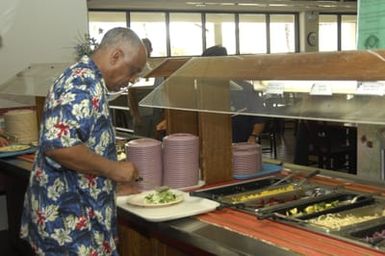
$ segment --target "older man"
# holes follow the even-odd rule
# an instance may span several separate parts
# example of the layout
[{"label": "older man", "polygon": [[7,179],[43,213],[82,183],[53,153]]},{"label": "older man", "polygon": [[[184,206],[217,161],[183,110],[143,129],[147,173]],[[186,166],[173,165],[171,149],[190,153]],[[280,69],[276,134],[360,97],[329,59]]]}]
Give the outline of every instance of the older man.
[{"label": "older man", "polygon": [[37,255],[118,255],[116,247],[117,231],[115,196],[117,182],[130,182],[138,176],[135,168],[131,162],[117,162],[114,131],[109,113],[107,97],[108,91],[117,91],[122,87],[135,80],[147,62],[146,51],[142,42],[134,32],[127,28],[114,28],[106,33],[98,48],[91,57],[84,56],[79,62],[66,69],[61,76],[57,79],[47,95],[40,134],[39,146],[26,194],[22,219],[21,237],[28,240]]}]

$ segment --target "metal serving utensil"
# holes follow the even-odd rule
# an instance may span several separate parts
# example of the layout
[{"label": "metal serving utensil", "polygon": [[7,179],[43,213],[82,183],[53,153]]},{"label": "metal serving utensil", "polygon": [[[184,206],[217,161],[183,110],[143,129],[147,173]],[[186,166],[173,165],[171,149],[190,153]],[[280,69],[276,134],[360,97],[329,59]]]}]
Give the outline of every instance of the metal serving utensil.
[{"label": "metal serving utensil", "polygon": [[[275,187],[280,184],[289,180],[295,176],[299,174],[299,172],[294,172],[276,182],[264,188],[265,189],[267,189]],[[307,180],[314,176],[319,174],[320,172],[321,171],[317,169],[317,170],[311,172],[303,177],[303,179],[297,183],[293,183],[298,187],[299,187],[303,185]]]},{"label": "metal serving utensil", "polygon": [[283,178],[272,184],[267,187],[268,188],[274,187],[288,180],[297,175],[299,174],[296,172],[294,172],[290,174]]},{"label": "metal serving utensil", "polygon": [[274,214],[273,212],[273,217],[282,219],[288,221],[290,221],[302,224],[306,224],[309,223],[305,220],[300,219],[295,217],[289,216],[287,216],[283,214],[281,214],[277,212],[275,212]]},{"label": "metal serving utensil", "polygon": [[135,182],[139,182],[144,183],[148,185],[149,185],[154,188],[155,191],[159,193],[165,191],[169,190],[171,188],[167,186],[159,186],[149,181],[142,179],[144,178],[140,176],[135,179]]},{"label": "metal serving utensil", "polygon": [[293,222],[300,224],[306,224],[309,222],[305,220],[304,220],[291,216],[286,216],[286,215],[275,212],[273,213],[269,216],[269,217],[281,219],[286,221]]},{"label": "metal serving utensil", "polygon": [[302,180],[301,180],[297,183],[295,183],[295,186],[300,187],[311,178],[319,174],[320,172],[320,170],[316,169],[318,170],[315,170],[311,172],[304,176]]}]

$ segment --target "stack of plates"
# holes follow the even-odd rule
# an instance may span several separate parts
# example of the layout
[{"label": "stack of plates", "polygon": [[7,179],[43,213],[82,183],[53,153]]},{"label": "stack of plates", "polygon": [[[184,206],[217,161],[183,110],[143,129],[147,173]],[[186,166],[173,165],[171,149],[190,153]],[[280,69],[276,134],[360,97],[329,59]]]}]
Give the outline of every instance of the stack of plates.
[{"label": "stack of plates", "polygon": [[262,157],[261,146],[258,144],[254,144],[244,142],[240,143],[234,143],[232,147],[233,161],[233,175],[248,175],[255,174],[260,171],[261,171],[262,167]]},{"label": "stack of plates", "polygon": [[147,190],[157,187],[162,185],[162,149],[161,142],[157,140],[148,138],[143,138],[130,141],[125,144],[125,148],[127,157],[127,161],[133,162],[137,169],[144,182],[140,182],[138,185],[140,189]]},{"label": "stack of plates", "polygon": [[199,180],[199,138],[195,135],[184,133],[176,133],[165,137],[163,140],[163,151],[164,149],[163,158],[163,185],[165,185],[174,188],[189,187],[197,184]]}]

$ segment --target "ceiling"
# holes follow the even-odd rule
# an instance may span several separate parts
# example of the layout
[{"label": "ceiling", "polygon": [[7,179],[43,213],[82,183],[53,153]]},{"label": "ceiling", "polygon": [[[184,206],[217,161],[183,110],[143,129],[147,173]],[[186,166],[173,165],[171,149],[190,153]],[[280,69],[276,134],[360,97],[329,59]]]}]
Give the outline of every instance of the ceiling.
[{"label": "ceiling", "polygon": [[173,0],[87,0],[88,8],[93,10],[100,9],[141,10],[172,10],[195,11],[238,11],[243,12],[266,11],[308,11],[306,10],[325,12],[356,12],[357,8],[357,0],[322,0],[267,0],[236,0],[238,1],[226,0],[189,1]]}]

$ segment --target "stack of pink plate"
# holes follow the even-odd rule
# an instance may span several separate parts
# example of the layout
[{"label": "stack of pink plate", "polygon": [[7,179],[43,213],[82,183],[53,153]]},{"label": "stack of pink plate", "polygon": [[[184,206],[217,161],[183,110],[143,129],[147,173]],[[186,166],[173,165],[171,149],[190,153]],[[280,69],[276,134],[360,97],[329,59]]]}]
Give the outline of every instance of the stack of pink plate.
[{"label": "stack of pink plate", "polygon": [[165,185],[174,188],[182,188],[192,186],[197,184],[199,180],[199,138],[194,135],[186,133],[176,133],[165,137],[163,140],[163,151],[164,149],[163,158],[163,185]]},{"label": "stack of pink plate", "polygon": [[253,144],[245,142],[240,143],[233,143],[232,149],[233,159],[233,175],[248,175],[255,174],[260,171],[261,171],[262,167],[262,157],[261,146],[258,144]]},{"label": "stack of pink plate", "polygon": [[143,178],[143,182],[138,183],[139,188],[145,190],[152,189],[162,185],[162,149],[161,142],[157,140],[148,138],[143,138],[141,139],[137,139],[127,142],[125,146],[127,161],[133,162],[139,172],[139,176]]}]

